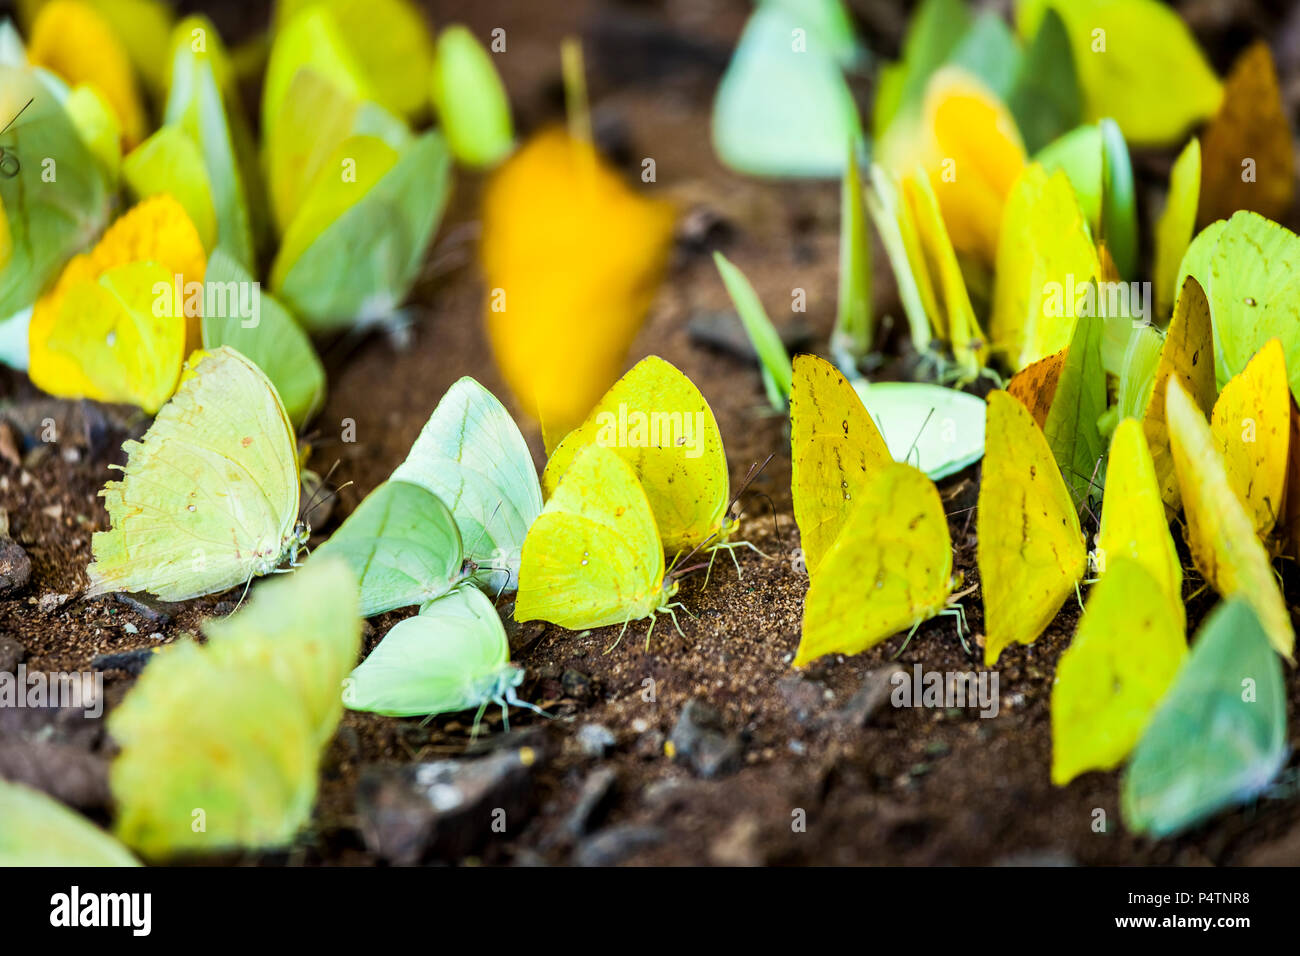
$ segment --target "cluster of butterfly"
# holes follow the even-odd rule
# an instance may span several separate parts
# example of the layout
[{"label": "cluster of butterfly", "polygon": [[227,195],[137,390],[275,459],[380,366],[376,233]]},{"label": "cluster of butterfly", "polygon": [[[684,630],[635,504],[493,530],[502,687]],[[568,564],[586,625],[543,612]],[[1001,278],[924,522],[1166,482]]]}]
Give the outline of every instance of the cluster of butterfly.
[{"label": "cluster of butterfly", "polygon": [[[268,48],[228,51],[210,22],[195,15],[176,22],[170,6],[157,0],[122,5],[104,0],[51,0],[24,5],[28,44],[9,21],[0,22],[0,149],[0,361],[28,370],[34,383],[50,394],[132,404],[154,414],[176,390],[184,360],[196,347],[234,346],[268,372],[295,424],[304,423],[322,404],[326,377],[308,335],[401,319],[400,307],[418,277],[450,192],[452,158],[469,167],[494,166],[513,149],[509,103],[489,55],[469,31],[453,24],[435,38],[409,0],[281,0]],[[240,101],[239,84],[265,61],[260,137],[254,137]],[[148,136],[145,92],[158,106],[160,126]],[[109,227],[121,194],[134,204]],[[414,132],[434,108],[440,128]],[[267,294],[257,280],[265,262]]]},{"label": "cluster of butterfly", "polygon": [[[1289,213],[1294,199],[1293,143],[1268,45],[1253,44],[1220,82],[1175,11],[1149,0],[1023,0],[1016,5],[1017,38],[996,12],[973,13],[963,0],[926,0],[916,8],[900,60],[881,69],[873,119],[873,163],[863,190],[856,163],[865,139],[841,75],[858,67],[850,21],[836,3],[808,6],[783,0],[759,5],[743,35],[714,107],[714,145],[728,166],[759,175],[843,176],[840,303],[831,352],[849,379],[816,358],[790,359],[748,280],[720,254],[717,266],[758,355],[770,402],[791,412],[795,511],[811,581],[797,666],[831,652],[856,653],[939,613],[965,617],[953,599],[951,546],[939,497],[925,475],[890,462],[907,461],[934,479],[985,454],[976,525],[987,666],[1010,644],[1034,642],[1083,580],[1089,562],[1077,509],[1102,504],[1095,558],[1098,580],[1053,692],[1053,781],[1063,785],[1085,770],[1116,768],[1132,755],[1124,785],[1124,814],[1132,829],[1163,835],[1186,827],[1227,804],[1250,799],[1268,785],[1285,759],[1285,701],[1273,649],[1290,660],[1295,636],[1270,560],[1281,553],[1300,554],[1299,496],[1292,490],[1294,390],[1300,383],[1300,328],[1293,319],[1298,237],[1271,220]],[[871,342],[869,252],[861,208],[864,201],[890,260],[913,347],[958,382],[992,376],[994,361],[1015,373],[1006,387],[970,407],[920,383],[867,383],[855,368]],[[1155,228],[1154,301],[1132,302],[1138,268],[1137,199],[1127,145],[1178,146],[1201,123],[1172,166],[1168,200]],[[1194,566],[1225,599],[1187,654],[1181,570],[1167,523],[1183,509]],[[971,458],[961,443],[977,433]]]},{"label": "cluster of butterfly", "polygon": [[[260,588],[246,608],[205,626],[207,646],[186,642],[160,652],[109,722],[122,750],[111,771],[119,838],[147,856],[287,842],[308,817],[314,796],[316,763],[344,705],[388,715],[423,715],[510,704],[538,709],[515,696],[524,672],[509,661],[509,643],[491,596],[517,590],[514,616],[580,630],[672,613],[676,579],[664,555],[735,548],[725,456],[712,412],[692,382],[665,361],[650,356],[619,380],[551,456],[540,482],[520,431],[499,401],[472,379],[462,378],[443,397],[405,459],[291,578]],[[293,429],[272,383],[243,355],[224,347],[194,355],[178,389],[140,442],[128,442],[123,478],[103,489],[112,527],[94,536],[87,597],[117,591],[145,591],[171,601],[248,585],[252,577],[295,566],[307,532],[298,518],[300,481]],[[691,416],[700,429],[688,445],[676,441],[607,443],[604,414]],[[361,618],[418,604],[419,613],[396,624],[356,668]],[[205,807],[205,827],[192,830],[191,808]]]}]

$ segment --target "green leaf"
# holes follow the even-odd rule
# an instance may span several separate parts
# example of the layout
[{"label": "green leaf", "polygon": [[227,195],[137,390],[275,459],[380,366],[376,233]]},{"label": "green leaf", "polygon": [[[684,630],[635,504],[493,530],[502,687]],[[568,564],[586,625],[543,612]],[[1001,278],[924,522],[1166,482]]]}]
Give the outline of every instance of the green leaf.
[{"label": "green leaf", "polygon": [[1086,499],[1099,497],[1104,483],[1104,467],[1100,464],[1105,448],[1097,423],[1106,408],[1106,378],[1101,356],[1101,347],[1105,324],[1101,316],[1094,315],[1078,316],[1065,362],[1044,427],[1044,432],[1061,472],[1077,503],[1082,504]]},{"label": "green leaf", "polygon": [[792,366],[790,358],[777,332],[752,286],[744,274],[719,252],[714,252],[714,259],[725,286],[759,358],[769,401],[775,409],[783,410],[788,402],[792,380]]},{"label": "green leaf", "polygon": [[861,178],[856,157],[850,156],[847,162],[841,190],[841,216],[838,314],[831,341],[832,354],[842,353],[850,363],[870,352],[873,334],[871,307],[871,251]]},{"label": "green leaf", "polygon": [[1126,825],[1134,831],[1162,838],[1186,829],[1222,809],[1252,800],[1271,782],[1287,758],[1286,699],[1281,665],[1256,615],[1244,598],[1236,598],[1220,603],[1202,627],[1173,684],[1142,735],[1122,783],[1122,812]]}]

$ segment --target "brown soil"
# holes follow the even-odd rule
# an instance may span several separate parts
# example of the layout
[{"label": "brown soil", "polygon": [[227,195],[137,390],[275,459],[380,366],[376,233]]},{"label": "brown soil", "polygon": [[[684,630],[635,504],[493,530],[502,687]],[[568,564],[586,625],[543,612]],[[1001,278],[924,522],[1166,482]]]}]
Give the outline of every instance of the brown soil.
[{"label": "brown soil", "polygon": [[[742,534],[772,558],[739,550],[743,578],[723,559],[705,590],[699,574],[686,579],[680,596],[695,616],[680,618],[684,638],[663,620],[646,650],[643,625],[609,653],[617,628],[575,634],[550,626],[515,629],[516,658],[529,672],[520,693],[566,718],[550,721],[516,710],[511,725],[548,734],[552,758],[535,772],[536,810],[526,824],[489,843],[480,855],[485,863],[569,862],[575,845],[563,826],[584,779],[602,765],[616,769],[619,784],[600,824],[657,827],[662,839],[625,856],[642,864],[761,863],[989,863],[1008,859],[1084,863],[1285,863],[1300,861],[1300,803],[1280,795],[1219,817],[1182,838],[1157,843],[1129,835],[1119,823],[1117,773],[1089,773],[1063,789],[1051,786],[1049,699],[1056,661],[1072,635],[1078,608],[1071,600],[1035,646],[1007,650],[1000,663],[1001,713],[981,720],[974,710],[880,709],[864,728],[844,724],[833,715],[900,648],[901,636],[861,656],[827,659],[806,672],[811,687],[789,683],[807,580],[790,559],[798,538],[790,511],[788,434],[783,419],[767,413],[756,369],[740,359],[693,344],[685,329],[691,316],[730,309],[707,250],[720,246],[752,280],[779,323],[792,287],[806,288],[814,350],[823,351],[836,303],[838,186],[758,183],[721,170],[710,149],[708,112],[719,69],[749,7],[747,2],[522,3],[433,3],[436,23],[460,18],[481,32],[506,25],[511,52],[499,60],[524,128],[534,127],[557,112],[558,42],[568,32],[585,31],[596,120],[631,182],[644,155],[656,158],[659,182],[643,188],[677,199],[687,211],[671,271],[628,362],[653,352],[678,365],[700,386],[720,422],[736,483],[753,463],[777,453],[746,498]],[[125,413],[42,399],[21,376],[6,375],[0,391],[23,461],[0,460],[0,504],[33,563],[30,585],[0,603],[0,630],[26,645],[29,669],[80,670],[98,655],[174,640],[231,607],[238,594],[191,601],[160,623],[113,599],[80,602],[92,531],[107,525],[96,491],[110,475],[124,427],[140,432],[146,423]],[[404,348],[381,336],[325,347],[332,394],[313,428],[315,465],[340,461],[335,480],[350,481],[332,521],[354,507],[402,458],[445,388],[466,373],[506,397],[486,345],[471,235],[480,183],[462,176],[428,276],[416,292],[414,337]],[[355,788],[366,765],[461,755],[469,744],[469,714],[422,722],[348,713],[325,760],[314,827],[292,854],[261,859],[350,864],[373,862],[357,830]],[[743,766],[731,776],[703,780],[665,754],[664,741],[692,696],[712,702],[743,741]],[[942,483],[959,570],[977,584],[973,511],[980,477],[977,466]],[[946,617],[923,624],[897,662],[946,670],[975,669]],[[858,3],[855,10],[882,38],[873,45],[892,52],[901,20],[891,4]],[[607,758],[585,757],[574,738],[580,726],[608,726],[618,743]],[[888,270],[877,256],[877,310],[898,312]],[[116,670],[107,677],[110,701],[119,700],[134,678]],[[30,441],[47,415],[59,425],[59,443]],[[368,623],[367,650],[397,620],[400,612]],[[977,645],[982,624],[978,592],[964,599]],[[1205,593],[1189,601],[1189,625],[1197,623],[1213,602]],[[356,420],[356,444],[337,441],[344,417]],[[235,36],[248,27],[236,16],[218,22]],[[1111,821],[1105,834],[1092,830],[1096,807]],[[806,833],[791,828],[798,809],[807,815]],[[643,699],[646,679],[654,680],[655,701]],[[1297,596],[1296,575],[1288,571],[1286,593]],[[500,715],[488,715],[487,727],[499,733]],[[1167,157],[1139,160],[1157,171]],[[1290,672],[1292,711],[1300,693]],[[74,595],[56,607],[47,595]]]}]

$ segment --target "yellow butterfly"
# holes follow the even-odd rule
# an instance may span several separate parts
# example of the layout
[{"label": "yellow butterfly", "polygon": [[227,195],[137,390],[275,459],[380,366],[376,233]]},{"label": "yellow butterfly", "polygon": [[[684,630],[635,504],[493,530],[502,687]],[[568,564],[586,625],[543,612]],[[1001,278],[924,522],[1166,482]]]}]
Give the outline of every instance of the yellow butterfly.
[{"label": "yellow butterfly", "polygon": [[175,390],[185,356],[200,343],[200,309],[189,307],[186,289],[204,278],[206,260],[199,234],[178,201],[163,193],[134,206],[107,231],[92,252],[73,257],[53,288],[36,302],[29,328],[30,374],[34,384],[53,395],[134,404],[155,413]]},{"label": "yellow butterfly", "polygon": [[1136,419],[1126,418],[1115,428],[1110,446],[1100,527],[1097,538],[1099,572],[1103,577],[1111,572],[1111,566],[1120,558],[1140,565],[1165,595],[1181,634],[1185,624],[1185,609],[1182,599],[1182,568],[1168,525],[1154,463],[1140,423]]},{"label": "yellow butterfly", "polygon": [[1082,578],[1087,566],[1087,554],[1076,511],[1045,437],[1026,408],[1008,393],[995,390],[988,397],[985,456],[978,502],[978,560],[984,604],[985,666],[992,666],[1008,645],[1035,641]]},{"label": "yellow butterfly", "polygon": [[721,436],[710,406],[693,383],[678,369],[655,355],[641,361],[607,391],[583,424],[567,435],[551,455],[542,477],[543,494],[551,496],[580,450],[594,443],[613,450],[630,465],[650,503],[665,551],[671,554],[700,547],[733,548],[727,541],[739,523],[729,512],[729,476]]},{"label": "yellow butterfly", "polygon": [[1184,280],[1161,350],[1142,418],[1144,432],[1153,461],[1163,500],[1171,517],[1180,507],[1179,483],[1175,471],[1165,415],[1167,382],[1175,378],[1200,408],[1208,408],[1213,404],[1216,391],[1211,312],[1205,293],[1196,279],[1189,276]]},{"label": "yellow butterfly", "polygon": [[[1165,588],[1142,565],[1124,556],[1111,562],[1106,574],[1091,592],[1073,641],[1060,658],[1051,695],[1052,749],[1052,782],[1061,787],[1086,770],[1109,770],[1119,765],[1135,747],[1150,717],[1172,683],[1188,650],[1181,621],[1171,616]],[[1153,502],[1163,522],[1163,509],[1157,496]]]},{"label": "yellow butterfly", "polygon": [[515,616],[518,621],[544,620],[574,631],[621,623],[625,628],[632,621],[650,617],[652,630],[656,613],[668,613],[676,623],[674,596],[679,585],[675,578],[665,572],[664,551],[649,500],[630,465],[613,450],[597,445],[587,445],[577,453],[527,535],[523,544]]},{"label": "yellow butterfly", "polygon": [[1040,163],[1027,165],[1009,191],[998,240],[993,300],[989,329],[996,350],[1002,354],[1015,372],[1068,346],[1074,329],[1074,303],[1061,300],[1057,309],[1052,301],[1053,294],[1062,295],[1070,276],[1078,289],[1101,274],[1101,268],[1083,211],[1066,174],[1059,169],[1049,174]]},{"label": "yellow butterfly", "polygon": [[1289,611],[1276,582],[1270,560],[1256,534],[1252,520],[1238,498],[1204,413],[1174,378],[1167,385],[1166,414],[1171,446],[1186,519],[1186,538],[1194,562],[1207,582],[1223,597],[1241,596],[1252,606],[1277,652],[1291,661],[1295,639]]},{"label": "yellow butterfly", "polygon": [[960,605],[947,606],[953,587],[951,542],[942,503],[935,485],[926,475],[908,465],[890,461],[880,466],[863,484],[848,519],[818,565],[805,599],[802,635],[792,666],[801,667],[829,653],[855,654],[939,614],[950,613],[965,618]]},{"label": "yellow butterfly", "polygon": [[804,564],[811,577],[816,571],[860,500],[865,486],[892,460],[885,442],[853,387],[831,363],[814,355],[802,354],[794,358],[790,398],[792,491],[794,515],[799,528]]},{"label": "yellow butterfly", "polygon": [[1231,485],[1252,523],[1257,536],[1272,551],[1282,544],[1274,536],[1286,492],[1292,402],[1283,347],[1279,338],[1271,338],[1250,360],[1243,371],[1229,380],[1220,393],[1212,411],[1211,428]]},{"label": "yellow butterfly", "polygon": [[32,65],[44,67],[59,75],[71,85],[84,83],[97,89],[113,108],[121,131],[123,146],[128,149],[138,143],[145,134],[146,116],[130,59],[110,24],[90,5],[79,0],[52,0],[41,8],[33,24],[26,54]]}]

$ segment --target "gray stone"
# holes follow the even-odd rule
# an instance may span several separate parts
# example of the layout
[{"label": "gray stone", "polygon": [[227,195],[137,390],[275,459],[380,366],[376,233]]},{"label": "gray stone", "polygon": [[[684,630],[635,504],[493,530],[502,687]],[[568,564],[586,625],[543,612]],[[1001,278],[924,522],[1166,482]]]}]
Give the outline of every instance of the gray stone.
[{"label": "gray stone", "polygon": [[742,764],[742,748],[738,739],[725,730],[720,712],[710,704],[699,698],[693,698],[684,706],[670,737],[675,759],[687,764],[700,776],[708,778],[728,775],[739,770]]},{"label": "gray stone", "polygon": [[7,634],[0,634],[0,672],[16,674],[17,665],[26,660],[27,650],[23,644]]},{"label": "gray stone", "polygon": [[399,766],[374,766],[364,771],[357,788],[357,805],[361,831],[369,849],[383,859],[398,865],[413,865],[429,859],[458,860],[479,850],[492,839],[519,833],[533,806],[533,775],[543,756],[540,751],[526,747],[469,760],[448,760]]},{"label": "gray stone", "polygon": [[607,755],[616,745],[616,739],[613,733],[606,726],[599,724],[585,724],[578,731],[575,738],[581,751],[587,756],[595,758],[601,758]]},{"label": "gray stone", "polygon": [[607,810],[614,794],[619,776],[613,767],[602,767],[592,772],[583,783],[577,802],[565,821],[565,830],[574,837],[580,837],[586,834]]},{"label": "gray stone", "polygon": [[608,828],[593,835],[581,843],[575,851],[573,862],[579,866],[608,866],[617,865],[638,852],[656,847],[664,841],[666,835],[660,828],[627,824]]},{"label": "gray stone", "polygon": [[891,680],[896,673],[907,673],[903,668],[896,666],[888,666],[868,672],[862,685],[844,705],[834,713],[841,723],[857,727],[865,727],[880,708],[888,702],[894,686]]},{"label": "gray stone", "polygon": [[30,578],[31,564],[28,555],[20,545],[11,539],[0,539],[0,595],[20,590],[27,585]]}]

